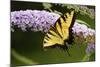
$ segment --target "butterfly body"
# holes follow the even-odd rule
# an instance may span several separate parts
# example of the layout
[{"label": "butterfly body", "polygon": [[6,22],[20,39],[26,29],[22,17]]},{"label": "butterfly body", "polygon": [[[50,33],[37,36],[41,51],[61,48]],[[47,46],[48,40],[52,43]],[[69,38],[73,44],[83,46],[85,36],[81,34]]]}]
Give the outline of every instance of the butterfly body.
[{"label": "butterfly body", "polygon": [[68,45],[72,43],[73,38],[72,33],[72,27],[75,21],[75,17],[74,13],[75,15],[74,10],[70,10],[72,11],[66,13],[58,19],[54,25],[55,26],[51,26],[50,30],[47,32],[44,38],[43,42],[43,46],[44,48],[47,47],[59,47],[64,49],[68,49]]}]

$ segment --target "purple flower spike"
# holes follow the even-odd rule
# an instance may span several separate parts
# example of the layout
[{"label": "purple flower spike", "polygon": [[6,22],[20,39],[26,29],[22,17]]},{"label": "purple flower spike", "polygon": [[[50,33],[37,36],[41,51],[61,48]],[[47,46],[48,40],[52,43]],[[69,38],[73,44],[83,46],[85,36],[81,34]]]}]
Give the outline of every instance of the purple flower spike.
[{"label": "purple flower spike", "polygon": [[92,43],[88,43],[88,45],[86,49],[86,54],[89,55],[93,52],[95,48],[95,44],[91,42]]},{"label": "purple flower spike", "polygon": [[88,35],[92,35],[96,33],[95,32],[93,29],[89,28],[84,24],[80,24],[77,22],[76,21],[72,29],[73,30],[73,34],[74,33],[77,35],[79,35],[80,32],[82,32],[84,36],[85,39]]},{"label": "purple flower spike", "polygon": [[28,10],[24,11],[20,10],[21,11],[17,11],[11,12],[11,26],[17,25],[18,27],[22,29],[22,31],[27,31],[26,28],[30,28],[31,31],[38,31],[47,32],[49,29],[51,24],[52,26],[60,16],[60,15],[53,13],[48,12],[44,10],[43,11],[35,10]]}]

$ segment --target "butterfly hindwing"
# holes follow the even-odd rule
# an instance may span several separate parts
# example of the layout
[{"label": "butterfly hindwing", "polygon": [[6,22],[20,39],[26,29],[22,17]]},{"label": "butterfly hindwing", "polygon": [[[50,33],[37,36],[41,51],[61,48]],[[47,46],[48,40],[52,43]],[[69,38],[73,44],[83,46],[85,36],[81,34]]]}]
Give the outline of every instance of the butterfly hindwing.
[{"label": "butterfly hindwing", "polygon": [[53,27],[52,25],[50,29],[48,32],[47,32],[44,38],[43,45],[43,47],[47,47],[52,46],[56,44],[60,45],[64,45],[64,40],[68,39],[70,34],[68,33],[70,33],[70,29],[73,23],[74,23],[73,20],[74,16],[74,12],[73,9],[70,13],[66,12],[68,13],[64,14],[64,16],[60,17],[56,22]]}]

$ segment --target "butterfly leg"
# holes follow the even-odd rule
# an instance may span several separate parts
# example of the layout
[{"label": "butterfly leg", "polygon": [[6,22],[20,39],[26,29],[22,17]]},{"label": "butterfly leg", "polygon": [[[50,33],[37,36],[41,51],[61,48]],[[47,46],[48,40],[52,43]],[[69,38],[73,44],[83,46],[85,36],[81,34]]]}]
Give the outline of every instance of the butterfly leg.
[{"label": "butterfly leg", "polygon": [[67,46],[63,45],[65,46],[60,46],[60,47],[65,53],[67,51],[69,57],[70,55],[69,50]]}]

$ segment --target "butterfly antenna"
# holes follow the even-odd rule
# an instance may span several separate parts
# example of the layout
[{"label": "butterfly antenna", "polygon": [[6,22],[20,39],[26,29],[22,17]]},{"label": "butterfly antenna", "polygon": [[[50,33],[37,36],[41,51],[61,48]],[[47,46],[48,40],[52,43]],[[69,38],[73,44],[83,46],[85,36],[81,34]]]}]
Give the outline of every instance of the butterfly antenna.
[{"label": "butterfly antenna", "polygon": [[68,49],[67,50],[68,56],[71,56]]}]

